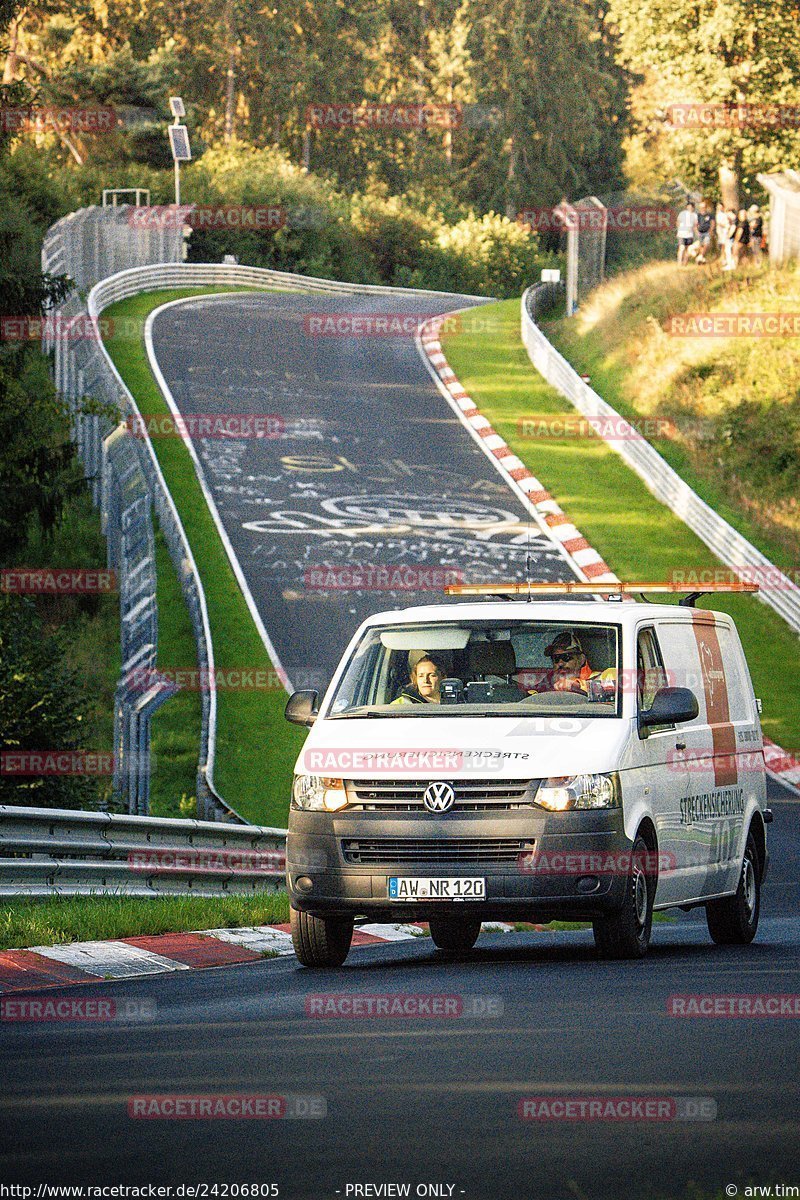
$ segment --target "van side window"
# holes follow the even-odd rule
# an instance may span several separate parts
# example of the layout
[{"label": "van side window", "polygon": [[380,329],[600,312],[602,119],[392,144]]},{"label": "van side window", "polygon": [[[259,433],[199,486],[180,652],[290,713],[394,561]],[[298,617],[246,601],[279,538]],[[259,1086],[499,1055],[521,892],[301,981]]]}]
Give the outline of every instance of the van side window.
[{"label": "van side window", "polygon": [[[738,637],[726,626],[717,623],[716,629],[724,668],[724,678],[729,708],[729,717],[731,722],[747,722],[753,720],[752,703],[750,698],[752,690],[749,679],[743,669],[742,652],[738,643]],[[706,663],[703,658],[702,665],[705,673]]]},{"label": "van side window", "polygon": [[650,708],[656,693],[661,688],[669,685],[655,631],[651,626],[639,631],[637,645],[637,688],[638,706],[640,711]]}]

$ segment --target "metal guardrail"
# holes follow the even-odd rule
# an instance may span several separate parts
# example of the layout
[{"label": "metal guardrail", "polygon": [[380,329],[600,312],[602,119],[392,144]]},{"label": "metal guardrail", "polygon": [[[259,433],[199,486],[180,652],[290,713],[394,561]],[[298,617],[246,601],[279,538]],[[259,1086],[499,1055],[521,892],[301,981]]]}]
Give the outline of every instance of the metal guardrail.
[{"label": "metal guardrail", "polygon": [[0,896],[116,894],[135,896],[252,894],[279,889],[284,883],[286,830],[267,827],[53,809],[0,806]]},{"label": "metal guardrail", "polygon": [[527,313],[532,322],[538,324],[544,314],[548,312],[554,303],[565,294],[565,282],[546,282],[531,287],[523,294],[523,302]]},{"label": "metal guardrail", "polygon": [[[198,810],[206,816],[227,820],[242,820],[217,791],[213,783],[216,737],[216,695],[213,646],[202,583],[176,507],[165,482],[150,437],[141,440],[141,458],[152,494],[159,522],[181,582],[194,629],[200,670],[209,681],[209,688],[202,693],[203,722],[198,775]],[[90,329],[99,329],[102,313],[113,304],[141,293],[155,290],[223,286],[237,286],[264,289],[287,288],[292,290],[355,294],[366,292],[390,296],[400,293],[411,295],[449,294],[422,292],[418,289],[400,289],[370,285],[358,285],[233,264],[160,263],[126,270],[100,282],[88,293],[87,308]],[[135,419],[137,428],[145,427],[135,400],[116,369],[102,341],[98,337],[97,349],[104,362],[106,376],[112,378],[116,401],[124,415]]]},{"label": "metal guardrail", "polygon": [[[133,813],[149,812],[150,719],[153,713],[174,691],[158,681],[147,689],[131,686],[131,672],[136,668],[144,678],[155,669],[158,621],[151,495],[143,465],[142,447],[123,424],[114,428],[122,413],[117,389],[99,350],[97,332],[91,329],[83,297],[79,291],[48,315],[43,327],[44,349],[53,353],[54,383],[70,409],[73,436],[95,504],[99,506],[108,550],[108,564],[116,569],[120,594],[122,670],[114,701],[114,794]],[[127,209],[92,209],[75,212],[56,223],[46,234],[42,252],[42,270],[70,276],[80,288],[91,287],[102,276],[134,263],[142,265],[182,255],[183,241],[181,229],[131,229]],[[87,411],[86,399],[106,402],[104,411]]]},{"label": "metal guardrail", "polygon": [[800,587],[785,575],[764,555],[702,500],[637,430],[627,422],[589,386],[549,342],[537,325],[534,313],[552,298],[552,292],[537,302],[538,288],[552,288],[559,285],[543,284],[527,290],[521,299],[521,335],[530,359],[540,374],[587,418],[611,423],[616,436],[606,442],[639,476],[654,496],[663,503],[701,539],[724,565],[760,583],[759,598],[781,616],[794,631],[800,633]]},{"label": "metal guardrail", "polygon": [[[131,207],[83,209],[57,222],[48,232],[43,247],[42,270],[70,275],[82,289],[90,289],[87,298],[75,294],[51,314],[44,335],[45,349],[53,352],[55,383],[73,413],[73,432],[95,502],[100,505],[110,553],[120,574],[123,639],[123,671],[115,699],[116,754],[123,762],[115,777],[116,789],[134,813],[148,810],[149,715],[168,695],[145,697],[125,685],[133,669],[154,668],[156,651],[155,573],[146,563],[148,542],[152,547],[150,508],[153,504],[189,610],[198,651],[198,666],[211,685],[201,693],[202,718],[197,777],[198,813],[214,820],[244,821],[214,788],[216,701],[213,646],[202,584],[178,511],[168,490],[149,437],[132,437],[106,417],[82,412],[84,396],[103,401],[121,419],[140,416],[136,403],[106,351],[98,323],[108,306],[140,293],[159,289],[228,286],[325,292],[447,295],[412,289],[353,284],[234,264],[190,264],[182,262],[183,238],[181,229],[130,221]],[[148,495],[140,504],[142,489],[134,480],[137,470]]]}]

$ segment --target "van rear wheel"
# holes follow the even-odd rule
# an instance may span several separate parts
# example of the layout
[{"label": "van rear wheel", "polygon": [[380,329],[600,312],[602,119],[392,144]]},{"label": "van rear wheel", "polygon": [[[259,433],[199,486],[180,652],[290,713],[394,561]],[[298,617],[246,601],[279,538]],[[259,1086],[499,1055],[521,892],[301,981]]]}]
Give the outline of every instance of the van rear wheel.
[{"label": "van rear wheel", "polygon": [[746,845],[742,868],[736,893],[732,896],[708,902],[705,907],[708,927],[713,941],[718,944],[749,944],[753,940],[758,926],[760,907],[760,864],[753,834],[749,831]]},{"label": "van rear wheel", "polygon": [[654,855],[641,836],[637,836],[632,849],[630,867],[623,904],[619,910],[596,917],[592,922],[595,944],[600,956],[607,959],[637,959],[643,957],[648,950],[651,933],[654,900],[657,880],[652,865]]},{"label": "van rear wheel", "polygon": [[323,918],[291,908],[290,913],[290,927],[295,954],[302,965],[312,967],[337,967],[343,964],[348,955],[352,940],[354,924],[353,918]]},{"label": "van rear wheel", "polygon": [[472,949],[477,940],[481,930],[481,923],[480,919],[461,920],[441,916],[429,918],[429,927],[432,939],[438,948],[454,953],[465,953]]}]

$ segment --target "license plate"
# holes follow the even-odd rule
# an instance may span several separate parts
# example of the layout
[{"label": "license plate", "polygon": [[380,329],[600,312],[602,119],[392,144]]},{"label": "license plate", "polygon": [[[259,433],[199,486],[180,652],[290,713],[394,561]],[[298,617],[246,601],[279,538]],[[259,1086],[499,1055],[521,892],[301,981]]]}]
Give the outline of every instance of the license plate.
[{"label": "license plate", "polygon": [[389,899],[398,901],[431,900],[482,900],[486,898],[486,881],[484,877],[388,877]]}]

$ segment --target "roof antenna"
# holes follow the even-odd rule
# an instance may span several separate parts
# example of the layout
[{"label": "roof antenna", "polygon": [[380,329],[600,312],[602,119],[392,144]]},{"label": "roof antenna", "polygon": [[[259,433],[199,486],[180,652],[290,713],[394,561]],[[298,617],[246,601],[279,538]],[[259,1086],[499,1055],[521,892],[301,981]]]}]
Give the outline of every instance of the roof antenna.
[{"label": "roof antenna", "polygon": [[526,496],[527,518],[526,562],[526,576],[528,587],[527,600],[528,604],[532,602],[531,582],[531,549],[532,519],[531,502],[528,494]]}]

